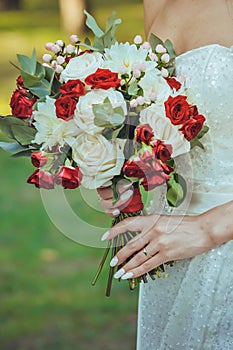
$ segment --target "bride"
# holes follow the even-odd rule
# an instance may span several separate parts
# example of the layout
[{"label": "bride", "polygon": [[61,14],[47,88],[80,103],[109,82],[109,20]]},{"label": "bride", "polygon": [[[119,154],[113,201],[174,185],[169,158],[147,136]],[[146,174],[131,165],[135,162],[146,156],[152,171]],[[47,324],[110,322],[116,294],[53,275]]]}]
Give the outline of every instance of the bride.
[{"label": "bride", "polygon": [[[175,261],[174,267],[166,267],[170,277],[140,285],[138,320],[138,333],[137,350],[183,350],[228,350],[233,349],[233,230],[232,226],[233,208],[233,147],[232,143],[233,117],[233,0],[144,0],[145,20],[145,28],[147,36],[152,33],[164,40],[168,38],[172,41],[177,55],[176,60],[177,75],[185,75],[188,88],[195,96],[197,104],[205,115],[210,131],[202,138],[206,151],[194,149],[191,154],[194,173],[193,180],[193,192],[190,204],[185,215],[177,222],[178,214],[166,213],[160,214],[155,210],[147,216],[126,219],[112,228],[104,235],[103,239],[110,239],[126,230],[141,231],[141,235],[122,248],[111,262],[111,266],[119,265],[134,253],[137,254],[117,274],[116,278],[126,279],[139,276],[168,261]],[[107,214],[114,216],[121,205],[128,201],[132,191],[120,187],[121,197],[118,203],[112,206],[112,194],[109,188],[98,189]]]}]

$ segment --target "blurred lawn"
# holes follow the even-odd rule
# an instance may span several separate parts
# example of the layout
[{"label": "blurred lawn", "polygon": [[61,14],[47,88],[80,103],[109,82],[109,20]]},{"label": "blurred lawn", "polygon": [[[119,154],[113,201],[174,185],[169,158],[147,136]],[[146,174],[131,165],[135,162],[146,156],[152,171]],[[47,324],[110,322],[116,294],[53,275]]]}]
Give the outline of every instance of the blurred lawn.
[{"label": "blurred lawn", "polygon": [[[0,201],[0,349],[7,350],[15,349],[20,350],[87,350],[93,347],[97,350],[135,350],[136,314],[137,292],[130,292],[126,283],[114,283],[111,299],[104,297],[107,272],[106,268],[95,288],[91,286],[91,282],[104,250],[82,246],[72,241],[59,232],[50,220],[42,204],[39,191],[25,182],[33,170],[28,159],[11,159],[7,153],[0,151],[1,176]],[[8,101],[15,86],[16,70],[9,64],[9,60],[15,61],[16,53],[30,54],[35,46],[40,57],[44,51],[44,42],[67,38],[59,27],[59,19],[54,0],[47,3],[46,9],[39,0],[25,0],[26,10],[19,12],[0,13],[1,54],[0,59],[0,115],[9,113]],[[93,14],[101,24],[115,9],[124,22],[118,32],[119,40],[131,40],[136,33],[143,33],[143,19],[142,6],[139,1],[93,1]],[[109,221],[104,215],[95,210],[88,208],[76,191],[70,191],[67,196],[70,203],[83,219],[94,224],[108,227]]]}]

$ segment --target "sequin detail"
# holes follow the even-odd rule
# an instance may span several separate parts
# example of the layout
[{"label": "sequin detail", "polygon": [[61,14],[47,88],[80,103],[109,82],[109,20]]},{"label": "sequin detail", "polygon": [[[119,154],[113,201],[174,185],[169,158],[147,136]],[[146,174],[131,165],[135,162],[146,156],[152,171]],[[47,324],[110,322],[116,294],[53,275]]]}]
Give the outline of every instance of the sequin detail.
[{"label": "sequin detail", "polygon": [[[177,261],[173,267],[166,267],[169,278],[162,278],[157,281],[151,281],[147,284],[142,284],[140,288],[137,350],[233,350],[233,240],[218,248],[189,260]],[[206,211],[212,206],[216,206],[233,198],[233,183],[232,179],[233,165],[233,145],[232,141],[233,123],[233,50],[219,45],[210,45],[190,51],[177,58],[177,76],[182,75],[186,77],[190,94],[189,98],[194,100],[199,107],[200,112],[206,116],[210,130],[203,140],[205,151],[198,149],[194,149],[191,154],[193,177],[193,190],[199,205],[191,201],[190,207],[193,215]],[[166,212],[166,206],[153,199],[150,204],[149,212]]]}]

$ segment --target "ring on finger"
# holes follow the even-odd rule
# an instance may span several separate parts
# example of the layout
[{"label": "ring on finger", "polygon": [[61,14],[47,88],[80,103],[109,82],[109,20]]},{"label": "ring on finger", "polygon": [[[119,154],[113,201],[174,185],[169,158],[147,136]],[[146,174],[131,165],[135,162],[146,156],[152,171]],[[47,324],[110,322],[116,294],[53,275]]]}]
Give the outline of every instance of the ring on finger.
[{"label": "ring on finger", "polygon": [[145,256],[149,258],[153,257],[153,255],[149,254],[146,248],[147,247],[144,247],[143,252]]}]

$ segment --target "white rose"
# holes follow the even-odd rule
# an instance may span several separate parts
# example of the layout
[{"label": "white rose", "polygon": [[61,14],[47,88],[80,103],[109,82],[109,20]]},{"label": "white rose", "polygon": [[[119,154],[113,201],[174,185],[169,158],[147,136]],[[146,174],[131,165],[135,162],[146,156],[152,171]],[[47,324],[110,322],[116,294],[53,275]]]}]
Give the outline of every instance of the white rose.
[{"label": "white rose", "polygon": [[78,79],[83,80],[88,76],[93,73],[99,68],[100,68],[103,63],[103,59],[101,54],[97,52],[92,52],[94,53],[85,53],[82,55],[71,59],[62,73],[60,77],[61,82],[66,82],[70,80],[74,80]]},{"label": "white rose", "polygon": [[147,103],[150,103],[150,97],[152,94],[156,94],[156,97],[157,103],[164,103],[172,92],[168,84],[165,79],[161,76],[161,72],[157,69],[156,69],[152,72],[147,71],[144,77],[142,78],[138,84],[143,90],[143,95]]},{"label": "white rose", "polygon": [[183,134],[179,130],[179,126],[174,126],[166,116],[165,111],[165,107],[161,105],[157,105],[156,103],[151,105],[151,106],[147,108],[142,110],[140,114],[140,124],[148,124],[152,127],[154,134],[155,138],[166,142],[167,143],[172,145],[173,150],[172,157],[176,157],[179,155],[186,153],[190,151],[190,143],[185,139]]},{"label": "white rose", "polygon": [[113,89],[103,90],[105,89],[94,89],[85,95],[80,97],[75,110],[74,115],[74,120],[78,127],[84,131],[90,134],[100,133],[104,128],[99,127],[94,124],[94,119],[95,117],[93,111],[93,104],[102,104],[107,97],[110,101],[113,108],[121,107],[126,115],[127,111],[127,106],[123,96],[120,92],[116,91]]},{"label": "white rose", "polygon": [[124,161],[124,155],[123,151],[125,142],[125,140],[117,139],[113,142],[108,141],[106,138],[99,134],[95,135],[91,135],[84,133],[78,137],[76,141],[73,145],[73,158],[80,168],[83,175],[82,181],[82,185],[86,188],[90,189],[94,189],[104,185],[106,186],[111,184],[111,181],[114,176],[120,174]]},{"label": "white rose", "polygon": [[38,105],[37,110],[33,112],[33,124],[36,128],[37,132],[33,141],[38,144],[42,144],[41,149],[51,148],[57,145],[62,147],[66,144],[71,146],[74,141],[76,136],[80,134],[80,131],[75,124],[73,120],[65,121],[63,119],[57,118],[55,104],[55,100],[49,97],[47,97],[45,102],[39,102]]}]

